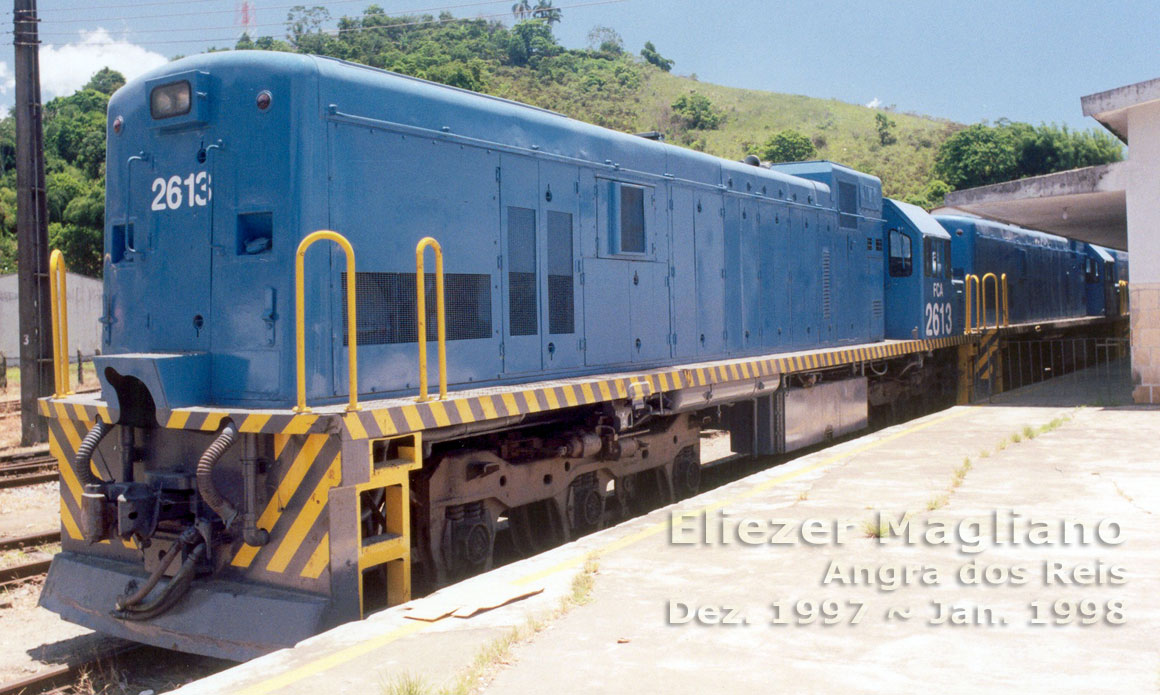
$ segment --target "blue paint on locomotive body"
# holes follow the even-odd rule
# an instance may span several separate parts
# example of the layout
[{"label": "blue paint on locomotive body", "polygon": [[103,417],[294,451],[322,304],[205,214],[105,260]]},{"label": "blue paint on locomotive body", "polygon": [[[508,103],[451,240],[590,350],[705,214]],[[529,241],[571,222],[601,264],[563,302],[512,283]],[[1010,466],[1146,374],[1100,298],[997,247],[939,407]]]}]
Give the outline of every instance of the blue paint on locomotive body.
[{"label": "blue paint on locomotive body", "polygon": [[934,218],[920,207],[887,198],[884,205],[886,254],[884,268],[886,308],[886,337],[893,339],[920,339],[944,337],[962,332],[961,315],[962,307],[958,306],[950,275],[950,235]]},{"label": "blue paint on locomotive body", "polygon": [[[982,278],[988,272],[1000,277],[1005,273],[1008,279],[1010,323],[1020,323],[1081,317],[1088,314],[1087,296],[1083,269],[1087,244],[1055,235],[976,218],[938,215],[934,217],[951,234],[953,275],[956,279],[972,273]],[[994,285],[989,284],[988,310],[993,321]]]},{"label": "blue paint on locomotive body", "polygon": [[[293,263],[297,243],[312,230],[327,228],[343,233],[356,248],[361,395],[410,393],[417,385],[414,248],[428,234],[442,242],[446,259],[449,384],[512,382],[622,368],[882,340],[884,327],[881,189],[878,179],[824,161],[760,169],[571,120],[540,109],[331,59],[264,52],[228,52],[183,58],[130,83],[110,100],[110,120],[123,117],[123,132],[109,131],[105,353],[204,353],[210,355],[209,403],[269,408],[291,404],[294,392]],[[340,251],[319,244],[306,257],[307,394],[313,403],[340,399],[346,394],[345,262]],[[150,90],[185,78],[194,84],[194,106],[187,115],[160,120],[150,117]],[[428,295],[429,337],[435,338],[433,293]],[[261,92],[270,92],[268,109],[256,105]],[[141,372],[152,371],[149,356],[140,356]]]}]

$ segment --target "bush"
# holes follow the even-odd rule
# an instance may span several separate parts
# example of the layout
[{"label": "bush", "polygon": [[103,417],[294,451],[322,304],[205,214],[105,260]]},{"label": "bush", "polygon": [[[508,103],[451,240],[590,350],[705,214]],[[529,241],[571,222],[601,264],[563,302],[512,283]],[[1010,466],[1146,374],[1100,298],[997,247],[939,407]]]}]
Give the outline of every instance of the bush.
[{"label": "bush", "polygon": [[772,162],[784,162],[805,161],[813,159],[818,155],[814,143],[807,137],[794,129],[785,129],[771,136],[762,147],[759,153],[763,159]]},{"label": "bush", "polygon": [[689,129],[712,130],[719,127],[724,118],[720,111],[716,109],[707,97],[696,92],[692,92],[677,98],[672,104],[671,108],[675,119],[684,127]]}]

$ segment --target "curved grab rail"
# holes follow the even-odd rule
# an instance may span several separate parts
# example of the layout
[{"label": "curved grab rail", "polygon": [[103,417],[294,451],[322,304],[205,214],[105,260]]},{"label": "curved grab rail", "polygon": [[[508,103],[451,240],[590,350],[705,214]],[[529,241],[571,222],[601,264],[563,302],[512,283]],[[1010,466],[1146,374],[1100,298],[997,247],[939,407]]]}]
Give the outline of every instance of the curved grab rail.
[{"label": "curved grab rail", "polygon": [[52,331],[55,397],[73,394],[70,386],[68,370],[68,330],[66,264],[61,250],[53,250],[50,255],[49,279],[50,283],[50,304]]},{"label": "curved grab rail", "polygon": [[1002,299],[1002,308],[1003,326],[1009,326],[1009,310],[1008,289],[1007,274],[1002,272],[1001,277]]},{"label": "curved grab rail", "polygon": [[[979,324],[979,307],[982,303],[982,299],[980,295],[980,280],[978,276],[974,274],[967,274],[965,277],[965,304],[964,333],[970,333],[974,331]],[[974,284],[975,297],[974,308],[972,305],[972,281]]]},{"label": "curved grab rail", "polygon": [[316,242],[322,240],[333,241],[342,248],[346,256],[348,278],[346,284],[347,295],[349,403],[346,410],[350,412],[360,410],[357,400],[358,395],[357,380],[357,344],[356,293],[357,277],[355,273],[355,258],[353,248],[347,239],[336,232],[328,230],[320,230],[307,235],[300,243],[297,250],[295,263],[296,319],[297,403],[293,410],[298,413],[305,413],[311,410],[306,404],[305,387],[305,356],[304,259],[307,249]]},{"label": "curved grab rail", "polygon": [[420,240],[416,247],[417,331],[419,355],[420,385],[420,394],[417,400],[423,402],[429,400],[428,387],[425,283],[424,254],[426,248],[430,247],[434,249],[436,264],[436,288],[439,377],[439,400],[445,399],[447,395],[446,370],[446,341],[443,257],[440,244],[432,237],[427,236]]}]

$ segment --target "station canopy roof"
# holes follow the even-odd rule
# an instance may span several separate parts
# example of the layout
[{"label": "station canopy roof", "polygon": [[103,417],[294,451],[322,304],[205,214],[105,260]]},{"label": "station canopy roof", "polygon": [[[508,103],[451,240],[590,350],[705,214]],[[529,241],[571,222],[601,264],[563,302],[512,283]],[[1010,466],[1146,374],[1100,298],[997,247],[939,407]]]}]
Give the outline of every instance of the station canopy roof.
[{"label": "station canopy roof", "polygon": [[[1114,248],[1125,249],[1127,245],[1126,194],[1129,162],[1118,162],[953,192],[946,196],[945,207],[935,212],[963,212],[1058,234]],[[1081,97],[1083,115],[1092,117],[1125,143],[1129,142],[1128,111],[1133,107],[1160,100],[1160,78]]]}]

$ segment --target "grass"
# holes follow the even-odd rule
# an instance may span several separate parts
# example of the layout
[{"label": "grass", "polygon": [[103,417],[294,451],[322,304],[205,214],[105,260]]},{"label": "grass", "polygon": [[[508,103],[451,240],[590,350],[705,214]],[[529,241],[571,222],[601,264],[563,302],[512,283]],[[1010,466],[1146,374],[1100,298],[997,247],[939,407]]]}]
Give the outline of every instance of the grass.
[{"label": "grass", "polygon": [[590,601],[598,568],[595,558],[591,556],[586,559],[581,572],[574,576],[568,593],[562,597],[556,608],[543,615],[529,617],[524,624],[512,628],[499,637],[486,644],[477,651],[469,667],[457,675],[451,685],[437,690],[421,677],[410,673],[398,674],[383,684],[382,695],[469,695],[484,689],[498,669],[512,662],[514,648],[530,639],[569,611],[573,607],[586,604]]},{"label": "grass", "polygon": [[956,489],[961,486],[966,476],[970,471],[972,469],[973,465],[969,457],[964,459],[963,462],[960,466],[956,467],[953,473],[951,485],[951,490]]},{"label": "grass", "polygon": [[867,520],[862,523],[862,529],[866,537],[880,539],[889,534],[889,527],[887,523],[881,521],[880,514],[876,520]]},{"label": "grass", "polygon": [[944,493],[932,497],[927,501],[926,506],[927,511],[934,511],[946,506],[949,502],[949,493]]},{"label": "grass", "polygon": [[[814,140],[819,159],[830,159],[881,177],[885,195],[902,197],[919,191],[932,177],[931,171],[939,145],[959,126],[951,122],[913,114],[886,111],[886,115],[895,122],[895,144],[882,145],[877,133],[875,116],[882,111],[835,100],[728,87],[700,82],[691,76],[682,76],[650,70],[640,96],[636,125],[637,131],[652,130],[669,131],[670,143],[687,146],[729,159],[742,159],[751,143],[759,145],[781,130],[791,128]],[[694,91],[705,96],[725,115],[724,123],[716,130],[673,133],[668,124],[669,106],[680,96]]]}]

